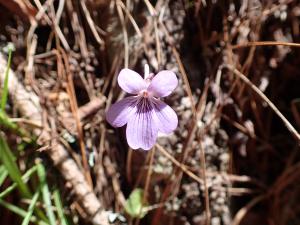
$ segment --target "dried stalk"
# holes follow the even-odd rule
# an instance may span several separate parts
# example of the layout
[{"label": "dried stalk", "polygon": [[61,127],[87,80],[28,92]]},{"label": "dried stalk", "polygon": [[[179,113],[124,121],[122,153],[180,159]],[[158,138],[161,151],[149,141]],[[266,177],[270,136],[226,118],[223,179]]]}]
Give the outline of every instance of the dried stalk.
[{"label": "dried stalk", "polygon": [[[69,155],[64,146],[58,143],[47,150],[48,156],[52,159],[54,164],[62,174],[65,180],[71,183],[74,192],[77,198],[78,203],[81,205],[85,212],[89,221],[96,225],[108,225],[107,213],[103,210],[100,202],[86,181],[82,172],[74,161]],[[8,87],[10,96],[13,100],[14,105],[19,111],[23,118],[25,118],[42,127],[42,109],[39,102],[39,97],[33,92],[26,90],[24,86],[19,82],[14,72],[10,69],[9,76]],[[32,131],[35,135],[39,136],[41,140],[51,140],[51,131],[45,130],[41,130],[38,126]],[[7,66],[7,62],[4,56],[0,52],[0,82],[3,83],[5,77],[4,72]]]},{"label": "dried stalk", "polygon": [[228,64],[224,64],[223,67],[227,68],[232,71],[235,75],[248,85],[259,97],[265,101],[268,105],[282,121],[286,127],[293,136],[298,143],[299,145],[300,143],[300,135],[296,129],[294,127],[279,110],[268,98],[262,91],[258,88],[243,74],[239,71],[233,66]]}]

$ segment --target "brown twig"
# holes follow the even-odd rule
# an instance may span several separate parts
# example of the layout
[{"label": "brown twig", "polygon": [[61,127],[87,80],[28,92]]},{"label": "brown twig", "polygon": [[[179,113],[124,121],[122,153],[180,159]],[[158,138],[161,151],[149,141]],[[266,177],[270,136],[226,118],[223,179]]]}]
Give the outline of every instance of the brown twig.
[{"label": "brown twig", "polygon": [[257,41],[253,42],[250,42],[242,44],[239,44],[231,46],[232,49],[236,49],[249,47],[256,46],[279,46],[296,47],[300,47],[300,43],[292,43],[286,42],[270,41]]},{"label": "brown twig", "polygon": [[89,167],[87,159],[85,146],[81,122],[79,117],[77,101],[73,82],[73,78],[69,67],[69,63],[68,58],[65,52],[61,49],[60,50],[64,63],[66,76],[67,80],[67,91],[70,98],[70,103],[73,115],[75,119],[80,145],[83,167],[85,171],[85,176],[90,186],[93,187],[93,185]]},{"label": "brown twig", "polygon": [[175,165],[178,167],[185,173],[194,180],[201,184],[203,184],[203,180],[192,172],[183,164],[178,161],[167,152],[163,147],[158,144],[155,144],[156,148],[166,157]]},{"label": "brown twig", "polygon": [[95,38],[95,39],[99,45],[103,47],[105,43],[104,42],[98,33],[94,22],[85,3],[85,1],[81,0],[80,0],[80,4],[84,12],[84,14],[85,16],[89,26]]},{"label": "brown twig", "polygon": [[251,82],[248,78],[235,68],[232,66],[227,64],[223,66],[228,69],[230,70],[237,76],[242,80],[257,94],[262,98],[275,113],[283,122],[284,124],[294,137],[299,144],[300,144],[300,135],[296,129],[293,126],[278,109],[268,98],[264,93]]},{"label": "brown twig", "polygon": [[151,152],[149,153],[151,154],[150,157],[149,164],[148,168],[147,175],[145,183],[144,190],[143,202],[147,202],[146,201],[148,197],[148,193],[151,179],[153,163],[154,160],[155,150],[157,148],[153,147]]},{"label": "brown twig", "polygon": [[124,67],[127,68],[128,68],[129,62],[129,44],[128,35],[126,27],[126,23],[125,21],[124,14],[123,14],[121,6],[116,2],[116,6],[119,17],[122,27],[123,34],[124,46]]},{"label": "brown twig", "polygon": [[262,195],[258,196],[253,199],[245,206],[238,211],[235,216],[231,224],[234,225],[239,225],[242,220],[252,207],[256,205],[256,204],[264,199],[265,199],[266,195]]},{"label": "brown twig", "polygon": [[31,22],[35,20],[35,16],[37,13],[37,9],[32,5],[30,1],[26,0],[16,0],[14,1],[0,0],[0,4],[3,5],[17,15],[21,16],[20,17],[25,19]]},{"label": "brown twig", "polygon": [[[69,155],[67,150],[59,143],[46,151],[53,162],[63,176],[66,181],[70,182],[70,183],[78,201],[88,216],[88,218],[93,224],[100,225],[108,225],[107,212],[104,211],[100,202],[86,181],[81,171],[75,162]],[[22,84],[18,80],[14,72],[10,69],[8,86],[10,95],[13,100],[14,105],[19,111],[23,118],[27,118],[37,124],[41,127],[44,127],[42,123],[42,109],[39,101],[39,97],[33,92],[26,90]],[[47,130],[42,130],[37,127],[32,131],[38,136],[40,140],[51,140],[51,132]],[[3,83],[5,78],[4,72],[7,66],[7,62],[2,54],[0,54],[0,82]]]},{"label": "brown twig", "polygon": [[205,202],[205,209],[206,221],[206,225],[209,225],[210,223],[211,214],[210,209],[209,195],[207,183],[206,170],[206,162],[204,149],[202,145],[202,138],[200,135],[199,146],[201,157],[200,157],[202,172],[202,178],[204,182],[203,181],[204,186]]},{"label": "brown twig", "polygon": [[[173,39],[169,33],[165,25],[162,21],[158,20],[159,25],[161,26],[167,38],[168,44],[171,46],[173,54],[177,62],[181,74],[180,74],[183,80],[183,82],[185,85],[185,89],[187,93],[191,103],[191,107],[193,114],[194,117],[196,117],[196,110],[194,101],[190,85],[182,62],[180,58],[180,56],[174,44],[174,40]],[[150,0],[144,0],[145,3],[151,15],[155,17],[159,15],[158,14],[156,10],[149,1]]]},{"label": "brown twig", "polygon": [[142,36],[143,36],[141,31],[133,17],[129,10],[127,8],[121,0],[117,0],[117,4],[120,5],[120,6],[124,11],[128,17],[137,34],[140,37],[138,38],[142,38]]},{"label": "brown twig", "polygon": [[[154,146],[150,152],[147,153],[150,154],[149,165],[147,171],[147,173],[144,187],[143,200],[143,201],[141,202],[146,203],[149,195],[148,195],[150,184],[153,167],[153,164],[155,152],[156,147]],[[135,222],[135,225],[139,225],[140,224],[140,220],[138,217]],[[143,210],[143,208],[140,209]],[[141,211],[140,213],[142,213]]]},{"label": "brown twig", "polygon": [[99,97],[101,98],[96,98],[92,100],[88,103],[78,108],[78,116],[80,120],[81,121],[88,117],[89,116],[97,112],[104,104],[106,100],[107,99],[103,96]]}]

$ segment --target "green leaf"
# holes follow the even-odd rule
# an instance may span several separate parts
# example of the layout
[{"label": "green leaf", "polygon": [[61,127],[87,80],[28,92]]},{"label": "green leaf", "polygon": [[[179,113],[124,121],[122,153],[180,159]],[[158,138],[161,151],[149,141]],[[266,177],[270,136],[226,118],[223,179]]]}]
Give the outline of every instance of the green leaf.
[{"label": "green leaf", "polygon": [[38,189],[31,200],[31,202],[28,208],[27,213],[22,223],[22,225],[28,225],[30,223],[30,219],[31,219],[35,206],[37,202],[38,198],[40,194],[40,188],[38,188]]},{"label": "green leaf", "polygon": [[138,188],[137,188],[133,190],[129,197],[126,201],[124,209],[125,209],[126,213],[127,213],[133,218],[143,218],[147,213],[146,206],[147,208],[147,203],[145,202],[143,202],[144,191],[142,189]]},{"label": "green leaf", "polygon": [[31,194],[28,187],[27,186],[23,181],[21,175],[21,173],[15,161],[15,158],[12,152],[8,146],[1,133],[0,134],[0,159],[5,167],[11,179],[16,183],[17,183],[19,189],[23,197],[30,198],[31,198]]},{"label": "green leaf", "polygon": [[4,87],[3,88],[1,102],[1,109],[4,113],[5,110],[5,107],[7,102],[8,90],[8,79],[11,62],[12,54],[12,50],[13,49],[9,48],[8,57],[7,67],[5,73]]},{"label": "green leaf", "polygon": [[2,164],[0,167],[0,187],[5,180],[8,174],[8,173],[4,166]]},{"label": "green leaf", "polygon": [[25,130],[20,127],[14,122],[12,122],[10,118],[9,118],[5,112],[0,110],[0,125],[7,129],[8,129],[13,132],[17,134],[22,137],[26,137],[28,138],[29,136]]},{"label": "green leaf", "polygon": [[58,189],[55,189],[54,194],[53,192],[54,201],[58,214],[58,216],[61,222],[60,224],[63,225],[69,225],[68,220],[66,219],[63,207],[61,200],[60,194]]},{"label": "green leaf", "polygon": [[17,130],[17,124],[14,123],[10,121],[9,117],[8,117],[4,111],[0,111],[0,125],[1,125],[6,128],[9,129],[13,130]]},{"label": "green leaf", "polygon": [[[4,190],[0,195],[2,197],[4,197],[9,193],[17,186],[19,190],[23,198],[24,197],[30,199],[32,198],[32,195],[26,183],[22,178],[21,173],[16,162],[15,161],[15,157],[12,152],[8,146],[1,133],[0,134],[0,160],[5,167],[7,171],[9,176],[14,183],[9,187]],[[37,209],[36,208],[36,212],[39,217],[40,218],[46,221],[47,218],[45,216],[41,210]],[[34,166],[33,168],[27,171],[29,175],[23,176],[24,179],[26,179],[26,176],[30,176],[34,171]]]},{"label": "green leaf", "polygon": [[[3,199],[4,198],[10,193],[17,187],[17,183],[14,183],[8,187],[2,192],[0,192],[0,199]],[[37,170],[37,166],[35,166],[33,167],[28,170],[27,171],[22,177],[23,182],[25,182],[26,183],[33,173]],[[0,183],[1,185],[1,181]]]},{"label": "green leaf", "polygon": [[41,188],[43,199],[46,209],[47,216],[51,225],[56,225],[56,221],[54,213],[52,208],[51,197],[48,185],[46,181],[46,176],[45,167],[40,163],[38,163],[37,166],[37,170],[39,179],[41,184]]},{"label": "green leaf", "polygon": [[[22,217],[26,217],[27,213],[26,211],[21,208],[18,207],[1,199],[0,200],[0,205],[4,207],[18,215]],[[33,215],[30,219],[30,221],[36,224],[41,225],[47,225],[49,224],[41,220],[36,220],[38,219],[34,216]]]}]

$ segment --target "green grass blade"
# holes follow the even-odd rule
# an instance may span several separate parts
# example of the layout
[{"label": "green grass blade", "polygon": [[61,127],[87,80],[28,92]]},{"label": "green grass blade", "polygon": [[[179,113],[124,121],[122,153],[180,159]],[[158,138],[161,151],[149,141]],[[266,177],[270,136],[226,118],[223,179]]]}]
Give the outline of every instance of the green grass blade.
[{"label": "green grass blade", "polygon": [[53,194],[54,198],[54,202],[58,213],[58,216],[60,220],[60,224],[63,225],[69,225],[67,218],[65,216],[62,203],[61,200],[60,194],[58,189],[56,189]]},{"label": "green grass blade", "polygon": [[[21,208],[18,207],[1,199],[0,200],[0,205],[6,208],[16,214],[22,217],[26,217],[27,213],[26,211]],[[49,224],[41,220],[42,221],[38,221],[36,217],[34,216],[32,216],[30,220],[30,222],[32,222],[39,225],[49,225]]]},{"label": "green grass blade", "polygon": [[17,130],[17,124],[14,123],[10,121],[9,117],[8,117],[4,111],[0,111],[0,124],[4,127],[8,129],[15,130]]},{"label": "green grass blade", "polygon": [[[21,174],[16,163],[15,162],[15,158],[12,153],[3,137],[0,132],[0,159],[5,167],[10,177],[14,183],[10,187],[3,191],[0,195],[2,198],[9,194],[12,190],[13,191],[17,186],[22,196],[26,198],[31,199],[31,194],[28,187],[25,182],[25,180],[39,167],[34,167],[27,171],[24,176],[23,175],[24,180],[22,179]],[[39,217],[45,221],[47,221],[46,217],[40,209],[36,209],[36,213]]]},{"label": "green grass blade", "polygon": [[46,209],[47,216],[51,225],[56,225],[56,221],[54,213],[52,208],[51,197],[48,185],[46,182],[46,174],[44,166],[40,163],[38,165],[37,163],[38,172],[38,176],[40,180],[41,186],[42,184],[41,188],[43,199]]},{"label": "green grass blade", "polygon": [[12,122],[10,118],[7,116],[5,112],[0,110],[0,125],[7,129],[8,129],[13,132],[17,134],[22,137],[29,137],[28,133],[23,129],[16,124],[17,123]]},{"label": "green grass blade", "polygon": [[21,176],[21,172],[20,172],[18,167],[15,161],[15,156],[14,158],[13,154],[7,144],[2,135],[0,133],[0,161],[1,159],[3,165],[5,166],[8,173],[11,179],[16,183],[17,183],[19,189],[23,197],[30,198],[31,198],[31,194],[28,187],[27,186],[23,181]]},{"label": "green grass blade", "polygon": [[36,204],[40,193],[40,187],[33,196],[33,197],[27,211],[27,213],[22,223],[22,225],[27,225],[31,222],[30,221],[31,218]]},{"label": "green grass blade", "polygon": [[1,102],[1,109],[4,113],[5,110],[5,107],[7,102],[8,90],[8,79],[11,62],[12,54],[12,50],[10,47],[8,55],[7,67],[5,73],[4,87],[3,88]]},{"label": "green grass blade", "polygon": [[[0,194],[0,199],[5,197],[10,193],[17,187],[17,183],[14,183],[8,187],[2,192]],[[35,166],[33,167],[28,170],[27,171],[22,177],[23,182],[25,182],[26,183],[33,173],[37,170],[37,166]]]},{"label": "green grass blade", "polygon": [[6,178],[8,174],[8,173],[4,166],[2,164],[0,167],[0,187],[2,185]]}]

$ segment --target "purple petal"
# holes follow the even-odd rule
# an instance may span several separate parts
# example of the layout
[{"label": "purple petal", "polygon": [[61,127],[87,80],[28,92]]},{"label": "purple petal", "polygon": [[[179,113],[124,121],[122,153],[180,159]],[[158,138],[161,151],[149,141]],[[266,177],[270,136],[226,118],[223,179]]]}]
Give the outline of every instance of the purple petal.
[{"label": "purple petal", "polygon": [[154,96],[159,97],[163,97],[167,96],[176,88],[178,84],[178,80],[174,72],[166,70],[159,72],[152,80],[148,88],[148,91],[152,93],[153,93]]},{"label": "purple petal", "polygon": [[153,99],[153,102],[156,115],[159,121],[158,127],[160,132],[167,134],[171,133],[172,132],[177,128],[178,122],[178,118],[175,112],[172,108],[162,101]]},{"label": "purple petal", "polygon": [[155,144],[158,132],[158,128],[157,125],[158,121],[153,108],[152,107],[150,102],[146,99],[142,99],[143,103],[138,105],[138,109],[136,113],[132,115],[127,124],[126,133],[127,140],[129,145],[132,149],[136,149],[141,148],[145,150],[151,149]]},{"label": "purple petal", "polygon": [[113,104],[106,113],[106,119],[112,126],[117,127],[121,127],[125,125],[128,121],[131,115],[135,113],[136,111],[136,105],[137,97],[127,97]]},{"label": "purple petal", "polygon": [[126,92],[132,94],[137,94],[142,90],[147,88],[147,85],[145,81],[139,74],[132,70],[128,69],[122,69],[119,74],[118,79],[118,83],[121,88]]}]

